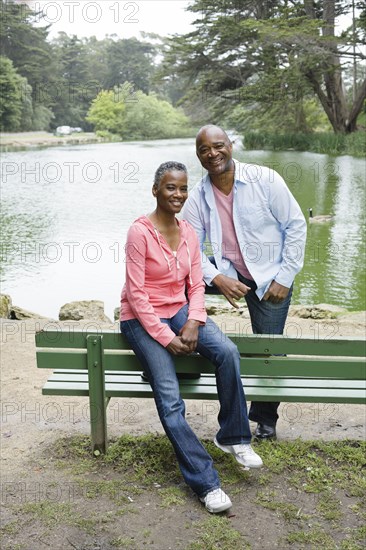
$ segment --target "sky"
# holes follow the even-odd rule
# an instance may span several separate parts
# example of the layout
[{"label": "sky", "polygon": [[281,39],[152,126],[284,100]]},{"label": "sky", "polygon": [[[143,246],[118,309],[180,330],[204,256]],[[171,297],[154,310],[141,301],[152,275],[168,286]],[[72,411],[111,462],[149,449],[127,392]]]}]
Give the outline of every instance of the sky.
[{"label": "sky", "polygon": [[[135,37],[142,40],[141,32],[153,33],[163,36],[178,34],[186,34],[196,29],[192,23],[200,18],[199,13],[188,12],[186,9],[194,0],[55,0],[17,0],[21,2],[27,1],[30,6],[44,15],[41,25],[51,23],[49,38],[55,38],[60,30],[70,35],[74,34],[80,37],[89,37],[93,35],[102,40],[106,35],[116,34],[118,38],[128,38]],[[336,23],[336,35],[352,24],[351,13],[346,16],[342,16]]]},{"label": "sky", "polygon": [[140,31],[151,32],[164,36],[175,34],[185,34],[193,30],[192,22],[197,19],[197,15],[184,10],[190,4],[189,0],[104,0],[93,1],[85,0],[33,0],[28,3],[32,8],[41,12],[45,16],[41,25],[52,22],[49,37],[54,38],[59,31],[64,31],[69,35],[74,34],[80,37],[94,35],[99,39],[103,39],[106,34],[115,34],[120,38],[141,38]]},{"label": "sky", "polygon": [[[186,34],[194,30],[193,21],[199,19],[199,14],[186,11],[187,6],[193,2],[191,0],[58,0],[28,0],[28,4],[34,9],[41,12],[44,16],[42,26],[46,23],[52,23],[49,35],[51,39],[57,36],[58,32],[63,31],[70,35],[74,34],[80,37],[95,36],[99,39],[103,39],[107,34],[115,34],[120,38],[129,38],[134,37],[141,39],[140,31],[154,33],[162,36],[177,34]],[[338,21],[338,30],[351,25],[351,14]]]}]

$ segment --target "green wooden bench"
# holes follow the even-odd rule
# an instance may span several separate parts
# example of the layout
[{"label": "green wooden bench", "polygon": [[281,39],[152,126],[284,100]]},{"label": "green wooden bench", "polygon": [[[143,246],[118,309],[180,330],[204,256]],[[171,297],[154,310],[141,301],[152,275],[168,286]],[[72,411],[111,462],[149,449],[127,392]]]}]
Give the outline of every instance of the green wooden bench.
[{"label": "green wooden bench", "polygon": [[[228,334],[238,346],[241,356],[241,374],[247,400],[331,403],[366,403],[365,362],[365,339],[336,339],[292,338],[281,336]],[[108,401],[113,397],[145,398],[153,396],[150,385],[141,379],[141,366],[124,337],[119,333],[111,331],[87,332],[53,330],[37,332],[36,338],[37,367],[54,369],[41,391],[44,395],[81,396],[89,397],[92,450],[104,453],[107,448],[107,425],[106,416]],[[214,368],[210,362],[198,354],[176,357],[177,373],[201,373],[200,378],[179,380],[182,398],[204,400],[217,399]]]}]

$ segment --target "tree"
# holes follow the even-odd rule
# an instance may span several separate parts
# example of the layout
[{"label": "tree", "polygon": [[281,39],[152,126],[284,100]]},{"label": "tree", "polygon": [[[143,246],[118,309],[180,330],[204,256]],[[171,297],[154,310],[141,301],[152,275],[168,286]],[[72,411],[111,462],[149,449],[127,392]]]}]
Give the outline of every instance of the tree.
[{"label": "tree", "polygon": [[20,125],[22,112],[22,97],[21,80],[11,61],[2,55],[0,58],[0,129],[3,131],[12,131],[18,129]]},{"label": "tree", "polygon": [[[323,0],[322,25],[322,35],[323,41],[319,42],[322,49],[322,54],[319,59],[317,65],[311,64],[304,69],[304,75],[310,83],[315,93],[318,97],[332,125],[335,132],[353,132],[356,128],[356,121],[358,116],[362,109],[364,101],[366,97],[366,78],[361,84],[352,104],[347,103],[347,99],[344,84],[342,77],[342,64],[341,57],[342,49],[338,46],[335,34],[336,6],[334,0]],[[316,16],[315,11],[308,1],[304,1],[304,6],[307,17],[314,20]]]},{"label": "tree", "polygon": [[128,84],[124,87],[117,87],[113,90],[102,90],[92,102],[86,118],[86,120],[93,124],[97,132],[111,132],[109,133],[120,135],[123,130],[124,124],[124,119],[126,107],[125,100],[129,95],[130,87]]},{"label": "tree", "polygon": [[[108,36],[103,40],[98,40],[94,37],[81,39],[61,32],[56,39],[48,42],[49,26],[42,26],[44,13],[35,11],[38,3],[14,0],[0,0],[2,23],[0,29],[1,55],[11,59],[19,77],[25,78],[23,89],[23,104],[19,122],[16,101],[11,119],[18,129],[36,129],[54,127],[61,125],[80,126],[87,130],[92,129],[92,123],[85,119],[92,101],[101,90],[113,90],[127,80],[136,88],[148,93],[151,85],[151,77],[155,69],[154,62],[155,48],[149,41],[140,42],[136,38],[119,40],[115,35]],[[114,100],[108,102],[109,97],[104,94],[101,98],[100,108],[107,106],[107,112],[121,110],[121,105],[114,105]],[[95,105],[91,115],[95,116]]]},{"label": "tree", "polygon": [[195,23],[197,30],[185,36],[175,36],[170,39],[170,46],[163,63],[162,74],[189,77],[190,84],[186,96],[188,101],[198,97],[209,109],[214,120],[223,116],[227,110],[236,105],[245,105],[252,109],[260,107],[268,109],[275,103],[284,107],[290,103],[298,107],[294,111],[298,117],[299,128],[303,125],[304,117],[300,115],[306,98],[317,97],[335,132],[353,132],[356,128],[356,121],[366,95],[366,79],[361,83],[352,101],[348,100],[342,77],[343,70],[349,63],[349,59],[365,58],[360,50],[350,51],[356,40],[365,43],[365,31],[359,19],[356,23],[357,33],[345,32],[336,38],[336,18],[350,12],[352,6],[347,1],[325,0],[266,1],[252,0],[196,0],[188,9],[201,15]]},{"label": "tree", "polygon": [[[86,63],[87,61],[87,71],[91,78],[99,84],[101,89],[107,89],[107,79],[109,71],[109,59],[108,50],[112,40],[109,36],[100,41],[94,36],[87,38],[83,38],[83,42],[87,53]],[[92,86],[89,92],[92,93]],[[89,99],[92,100],[95,96],[95,95]]]},{"label": "tree", "polygon": [[134,37],[129,39],[115,40],[110,40],[107,50],[107,61],[108,71],[105,84],[107,88],[112,88],[121,84],[126,81],[132,83],[136,89],[142,90],[143,92],[148,93],[150,88],[150,78],[153,72],[153,58],[154,49],[151,44],[139,41]]},{"label": "tree", "polygon": [[126,139],[159,139],[180,137],[184,137],[189,131],[189,122],[187,118],[181,110],[174,108],[171,104],[164,100],[159,99],[156,94],[152,93],[148,96],[139,90],[127,105],[124,130],[120,135]]},{"label": "tree", "polygon": [[92,103],[88,113],[87,120],[95,125],[96,132],[109,132],[127,140],[140,139],[153,139],[185,136],[189,129],[189,121],[185,115],[166,101],[159,99],[154,93],[147,95],[140,91],[135,91],[132,83],[126,82],[121,86],[116,88],[112,91],[103,90]]},{"label": "tree", "polygon": [[52,101],[52,107],[55,117],[53,124],[54,128],[59,125],[81,126],[85,126],[85,117],[92,100],[103,87],[101,82],[98,81],[88,58],[89,52],[87,41],[80,39],[75,35],[70,36],[62,31],[52,43],[55,55],[57,70],[57,80],[48,90],[49,96]]},{"label": "tree", "polygon": [[40,88],[44,83],[49,81],[53,66],[51,45],[47,41],[49,26],[41,27],[34,24],[41,19],[42,14],[35,12],[25,3],[17,3],[11,0],[0,0],[0,9],[2,17],[2,23],[0,31],[1,55],[8,57],[13,63],[19,74],[25,77],[32,88],[33,99],[36,99]]},{"label": "tree", "polygon": [[[11,117],[12,124],[7,128],[11,131],[18,130],[41,130],[48,129],[53,116],[51,109],[53,102],[45,91],[55,83],[57,73],[51,44],[47,41],[49,25],[42,27],[35,24],[42,20],[42,14],[34,11],[24,2],[19,3],[12,0],[0,0],[0,7],[2,18],[2,24],[0,28],[1,54],[11,60],[17,76],[19,86],[21,90],[21,108],[20,117]],[[19,102],[14,97],[14,113],[18,110]]]}]

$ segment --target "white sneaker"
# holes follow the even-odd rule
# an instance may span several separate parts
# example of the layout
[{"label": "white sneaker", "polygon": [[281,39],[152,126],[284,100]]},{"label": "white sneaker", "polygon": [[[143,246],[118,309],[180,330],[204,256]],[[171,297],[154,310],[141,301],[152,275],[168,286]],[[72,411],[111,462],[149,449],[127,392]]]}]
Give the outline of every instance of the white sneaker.
[{"label": "white sneaker", "polygon": [[215,437],[214,440],[215,445],[223,451],[227,453],[233,454],[235,458],[239,463],[247,468],[259,468],[263,466],[263,462],[259,455],[255,453],[253,449],[250,444],[224,445],[220,444]]},{"label": "white sneaker", "polygon": [[209,492],[205,497],[200,498],[200,501],[204,503],[207,510],[211,513],[219,513],[224,511],[231,507],[232,505],[230,498],[225,494],[226,493],[219,488]]}]

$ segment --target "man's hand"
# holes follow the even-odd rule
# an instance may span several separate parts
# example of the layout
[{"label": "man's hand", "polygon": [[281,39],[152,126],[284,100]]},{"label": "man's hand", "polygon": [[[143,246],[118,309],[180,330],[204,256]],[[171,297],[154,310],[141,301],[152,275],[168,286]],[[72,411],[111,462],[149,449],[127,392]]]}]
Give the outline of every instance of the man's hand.
[{"label": "man's hand", "polygon": [[174,355],[186,355],[190,353],[190,348],[186,345],[188,344],[183,343],[181,337],[176,335],[173,339],[166,347],[167,350]]},{"label": "man's hand", "polygon": [[273,280],[270,286],[266,292],[263,297],[263,300],[268,301],[272,303],[279,303],[283,301],[287,296],[289,292],[289,288],[282,285]]},{"label": "man's hand", "polygon": [[182,343],[189,347],[190,353],[194,352],[197,346],[198,338],[198,328],[200,324],[199,321],[189,319],[181,329],[179,333]]},{"label": "man's hand", "polygon": [[238,308],[239,306],[237,301],[244,297],[251,289],[243,283],[238,280],[232,278],[219,273],[212,281],[212,282],[226,298],[233,307]]}]

